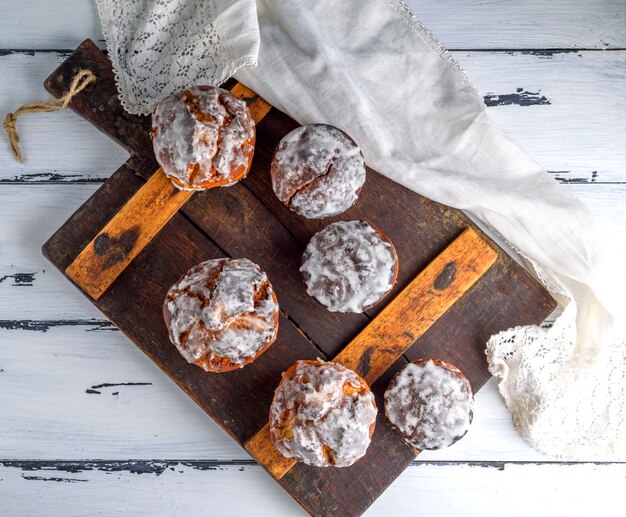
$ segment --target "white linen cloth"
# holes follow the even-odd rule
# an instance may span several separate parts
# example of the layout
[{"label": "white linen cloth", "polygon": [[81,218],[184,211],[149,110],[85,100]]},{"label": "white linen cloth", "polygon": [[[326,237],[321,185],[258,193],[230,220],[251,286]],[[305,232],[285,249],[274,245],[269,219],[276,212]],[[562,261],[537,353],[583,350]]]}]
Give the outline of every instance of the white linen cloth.
[{"label": "white linen cloth", "polygon": [[[626,459],[626,342],[621,325],[625,313],[621,296],[626,290],[624,238],[616,227],[607,233],[607,225],[598,223],[589,210],[505,136],[487,115],[482,98],[474,89],[461,69],[398,0],[369,0],[353,1],[257,0],[256,5],[260,30],[259,66],[239,68],[234,77],[301,123],[327,123],[345,130],[360,145],[368,165],[413,190],[442,203],[464,210],[500,234],[526,259],[529,266],[566,308],[553,328],[521,327],[493,336],[487,345],[488,362],[520,433],[534,447],[551,455],[573,459]],[[117,30],[105,32],[110,48],[119,49],[149,39],[171,38],[170,31],[154,27],[138,24],[120,41],[110,40]],[[123,0],[98,0],[104,26],[116,25],[102,5],[121,5]],[[208,46],[204,49],[221,61],[220,48]],[[222,24],[239,24],[239,20],[224,17]],[[127,85],[120,81],[122,96],[129,96]],[[186,5],[194,2],[172,0],[171,4]],[[170,78],[178,86],[183,86],[177,77]],[[142,82],[141,74],[131,80]],[[253,4],[252,0],[232,3]]]}]

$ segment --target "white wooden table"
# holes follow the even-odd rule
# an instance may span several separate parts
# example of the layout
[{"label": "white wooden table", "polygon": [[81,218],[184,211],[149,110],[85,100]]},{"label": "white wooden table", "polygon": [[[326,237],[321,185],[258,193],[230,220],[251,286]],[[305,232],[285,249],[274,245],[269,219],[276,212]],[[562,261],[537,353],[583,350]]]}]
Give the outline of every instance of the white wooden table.
[{"label": "white wooden table", "polygon": [[[109,323],[40,255],[41,244],[127,158],[124,151],[75,114],[64,112],[27,117],[18,122],[27,163],[22,167],[10,156],[7,143],[0,140],[0,515],[295,515],[303,512],[225,433]],[[593,208],[626,223],[626,0],[453,0],[407,1],[420,20],[449,48],[485,97],[491,114],[515,141]],[[554,462],[528,447],[518,434],[492,380],[477,394],[474,426],[464,440],[444,451],[423,453],[372,507],[367,515],[617,515],[626,487],[626,463]],[[104,46],[94,7],[89,0],[57,2],[0,0],[0,113],[26,102],[47,99],[42,80],[87,36]]]}]

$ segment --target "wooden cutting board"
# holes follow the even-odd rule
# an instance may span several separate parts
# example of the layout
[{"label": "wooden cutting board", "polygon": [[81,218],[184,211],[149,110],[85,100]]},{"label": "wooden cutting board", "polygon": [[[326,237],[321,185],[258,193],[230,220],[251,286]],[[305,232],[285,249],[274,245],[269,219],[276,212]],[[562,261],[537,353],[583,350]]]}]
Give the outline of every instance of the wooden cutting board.
[{"label": "wooden cutting board", "polygon": [[[379,417],[371,446],[365,457],[349,468],[315,468],[300,464],[286,466],[278,476],[263,453],[263,432],[273,394],[282,372],[298,359],[334,358],[352,361],[362,374],[385,351],[370,343],[356,358],[352,353],[384,323],[398,339],[406,341],[405,354],[396,356],[370,378],[379,409],[383,409],[382,394],[392,376],[405,362],[421,357],[436,357],[455,364],[466,374],[475,393],[489,378],[484,351],[486,341],[495,332],[515,326],[541,323],[555,307],[554,299],[521,267],[472,223],[463,213],[423,197],[368,169],[366,182],[357,204],[340,216],[321,221],[303,220],[284,207],[273,194],[269,173],[271,158],[280,138],[299,124],[273,107],[258,124],[255,156],[249,177],[234,186],[194,194],[97,299],[88,298],[237,442],[246,445],[276,479],[309,513],[316,515],[360,515],[415,458],[415,453]],[[224,256],[249,258],[267,272],[282,306],[278,340],[253,364],[230,374],[210,374],[185,362],[168,339],[161,308],[167,289],[192,266],[201,261]],[[70,107],[130,151],[130,157],[43,246],[43,254],[63,273],[158,168],[149,138],[150,118],[127,114],[120,105],[110,61],[91,41],[87,40],[44,82],[47,89],[59,98],[79,69],[90,69],[98,80],[74,98]],[[381,229],[393,242],[398,252],[400,268],[397,285],[381,304],[366,313],[346,315],[329,312],[306,294],[299,271],[302,252],[311,236],[333,220],[364,219]],[[449,295],[450,304],[440,307],[436,317],[415,334],[410,328],[417,310],[411,301],[418,288],[430,297]],[[463,267],[475,277],[456,293],[448,293],[462,275]],[[489,253],[494,255],[484,269],[477,266]],[[434,280],[433,289],[424,283],[430,275]],[[125,242],[112,243],[124,252]]]}]

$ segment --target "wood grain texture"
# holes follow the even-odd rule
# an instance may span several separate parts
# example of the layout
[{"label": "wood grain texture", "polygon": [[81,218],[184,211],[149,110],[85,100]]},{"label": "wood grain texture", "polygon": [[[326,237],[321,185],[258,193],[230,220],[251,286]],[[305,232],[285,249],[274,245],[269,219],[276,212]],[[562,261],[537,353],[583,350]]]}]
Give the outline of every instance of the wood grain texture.
[{"label": "wood grain texture", "polygon": [[[259,467],[240,465],[247,455],[126,339],[103,324],[97,311],[39,255],[38,247],[96,188],[90,182],[101,183],[128,158],[126,151],[74,114],[65,112],[19,120],[28,162],[22,167],[9,157],[7,145],[0,147],[0,294],[0,458],[152,458],[221,459],[225,463],[186,463],[162,461],[108,463],[82,468],[57,464],[2,468],[0,477],[0,512],[4,515],[66,513],[74,515],[139,515],[204,514],[208,509],[199,494],[210,490],[225,495],[212,503],[214,513],[250,515],[294,515],[299,509]],[[626,139],[624,120],[626,52],[545,51],[545,47],[610,48],[615,42],[604,34],[615,33],[624,45],[622,0],[502,2],[424,0],[410,3],[426,26],[450,48],[532,48],[536,51],[452,52],[490,102],[489,112],[512,138],[599,213],[624,218]],[[469,435],[449,449],[422,453],[418,459],[439,462],[410,468],[374,503],[367,515],[516,515],[613,515],[620,504],[621,465],[528,463],[511,464],[509,460],[548,460],[526,445],[515,431],[492,378],[476,396],[476,415]],[[2,5],[0,40],[4,48],[73,48],[86,36],[95,36],[99,30],[93,4],[76,0],[54,5],[39,0]],[[0,54],[0,111],[9,111],[24,103],[42,98],[41,82],[68,54],[27,52]],[[152,382],[150,386],[124,386],[101,389],[101,395],[85,393],[85,389],[106,382]],[[420,340],[435,344],[430,332]]]},{"label": "wood grain texture", "polygon": [[[140,254],[113,285],[99,300],[98,307],[111,319],[148,355],[204,409],[218,420],[225,422],[224,429],[241,443],[264,423],[267,417],[265,409],[273,395],[273,387],[277,385],[281,371],[301,357],[315,358],[319,352],[285,318],[281,319],[279,336],[276,343],[253,364],[239,371],[221,375],[209,375],[199,368],[184,361],[170,342],[161,315],[161,306],[168,288],[181,274],[200,261],[223,255],[222,251],[209,242],[178,213],[150,245],[150,253]],[[142,182],[127,169],[123,167],[114,174],[108,184],[110,190],[100,191],[72,217],[72,233],[59,231],[46,247],[48,256],[57,263],[70,263],[72,255],[80,251],[80,244],[103,217],[105,207],[115,210],[141,186]],[[176,264],[174,269],[161,268],[162,264]],[[237,408],[237,414],[228,414],[232,408]]]},{"label": "wood grain texture", "polygon": [[336,356],[334,360],[357,372],[371,385],[416,341],[455,303],[464,295],[497,260],[497,253],[472,229],[468,228],[411,281],[373,320],[353,341]]},{"label": "wood grain texture", "polygon": [[[65,514],[84,517],[100,514],[115,517],[161,515],[249,515],[287,517],[303,514],[294,501],[281,496],[279,488],[259,466],[238,463],[216,464],[204,461],[157,460],[153,461],[125,461],[45,462],[5,461],[0,463],[0,490],[12,496],[0,499],[0,513],[7,515],[49,516],[51,509],[63,509]],[[442,517],[459,516],[478,517],[507,515],[513,517],[564,515],[581,516],[616,516],[626,470],[626,464],[541,464],[508,462],[492,463],[459,463],[435,462],[411,466],[372,506],[366,515],[373,517],[421,516]],[[207,506],[206,498],[197,496],[208,491],[212,502]],[[489,497],[476,497],[486,493]]]},{"label": "wood grain texture", "polygon": [[[263,204],[276,199],[271,189],[264,198],[258,199],[245,188],[246,180],[228,188],[212,189],[196,194],[182,210],[187,216],[230,256],[244,256],[261,264],[280,295],[280,304],[322,351],[330,356],[334,355],[370,321],[362,315],[337,315],[329,312],[308,296],[301,286],[299,269],[303,245],[294,240],[290,232]],[[150,140],[136,133],[142,124],[149,128],[151,124],[145,122],[146,117],[138,117],[139,121],[130,121],[132,131],[125,129],[123,121],[130,115],[120,116],[121,106],[110,106],[117,97],[110,92],[114,79],[109,63],[92,43],[88,42],[70,56],[58,69],[59,73],[47,81],[48,88],[57,96],[65,89],[67,81],[57,76],[71,76],[84,60],[100,79],[91,91],[92,99],[87,102],[80,96],[70,107],[132,152],[125,166],[147,181],[153,174],[156,164]],[[275,109],[269,121],[265,117],[257,126],[257,140],[270,132],[272,137],[257,144],[249,176],[269,176],[264,161],[258,158],[259,154],[267,155],[267,146],[275,147],[273,141],[277,140],[295,123]],[[267,103],[255,95],[250,98],[250,105],[260,105],[259,115],[266,113]],[[100,109],[92,109],[92,103],[99,106],[105,105],[111,108],[110,115],[106,117]],[[279,127],[271,121],[277,117],[283,125]],[[250,90],[242,88],[241,95],[249,95]]]},{"label": "wood grain texture", "polygon": [[[44,460],[106,458],[111,460],[165,458],[210,460],[220,464],[253,461],[248,454],[221,429],[205,413],[114,326],[100,321],[1,321],[0,326],[0,433],[0,459],[36,458]],[[493,378],[476,395],[474,421],[468,434],[454,446],[441,451],[424,451],[417,461],[546,461],[545,457],[528,447],[512,426],[509,413],[503,405]]]},{"label": "wood grain texture", "polygon": [[269,424],[267,424],[262,428],[249,440],[245,444],[245,449],[261,466],[265,468],[270,475],[279,481],[298,461],[294,458],[289,458],[282,455],[276,448],[271,438],[271,434]]},{"label": "wood grain texture", "polygon": [[234,95],[242,99],[246,100],[253,120],[257,123],[261,121],[269,112],[271,108],[270,104],[260,97],[253,91],[241,83],[236,83],[230,90]]},{"label": "wood grain texture", "polygon": [[[192,195],[194,191],[178,190],[160,168],[155,172],[146,175],[148,180],[124,206],[89,243],[66,270],[66,275],[83,289],[88,295],[97,300]],[[86,40],[80,47],[62,66],[62,71],[53,73],[45,82],[46,89],[58,97],[66,90],[68,76],[79,66],[93,71],[102,70],[97,76],[96,84],[89,90],[89,97],[75,97],[71,107],[128,149],[134,151],[127,163],[132,167],[150,168],[155,161],[149,135],[149,117],[133,117],[124,111],[118,101],[111,70],[108,61],[91,40]],[[253,120],[257,123],[265,117],[271,108],[269,104],[244,85],[236,83],[231,92],[247,102]]]},{"label": "wood grain texture", "polygon": [[[102,314],[86,300],[63,276],[58,273],[40,253],[41,244],[88,198],[96,191],[97,185],[58,185],[45,183],[40,185],[8,184],[0,186],[0,225],[2,229],[0,251],[0,320],[21,320],[34,322],[41,321],[43,327],[56,322],[60,325],[69,320],[102,320]],[[596,212],[604,214],[626,227],[626,184],[588,186],[574,185],[567,186]],[[259,226],[260,242],[275,242],[276,246],[283,246],[283,241]],[[224,230],[222,223],[214,223],[214,227],[223,237],[220,242],[225,242],[230,230]],[[245,255],[239,246],[234,250],[236,256]],[[332,328],[324,330],[324,334],[332,336]],[[280,301],[283,306],[287,303],[284,296]],[[291,275],[279,275],[282,279]],[[276,259],[277,268],[281,261]],[[273,274],[272,281],[277,281]]]},{"label": "wood grain texture", "polygon": [[[170,343],[161,318],[161,305],[168,287],[193,264],[223,254],[178,213],[152,242],[149,253],[141,253],[97,303],[101,311],[119,326],[132,341],[159,366],[203,409],[219,422],[224,430],[242,444],[267,422],[267,411],[282,372],[296,360],[306,358],[313,359],[323,354],[286,318],[281,319],[278,339],[263,356],[242,370],[221,375],[208,375],[198,367],[186,363]],[[48,258],[62,269],[69,264],[108,211],[115,211],[140,188],[142,181],[126,167],[122,167],[71,219],[45,246]],[[362,513],[371,503],[412,460],[412,456],[401,440],[380,422],[379,429],[372,444],[372,462],[378,464],[382,458],[393,458],[393,468],[386,469],[385,474],[374,478],[370,474],[371,464],[363,462],[351,470],[351,476],[362,481],[363,494],[351,502],[350,513]],[[304,498],[309,482],[315,482],[322,486],[330,486],[336,476],[327,471],[304,472],[300,470],[282,481],[283,486],[312,512],[323,514],[324,508],[347,503],[340,483],[326,490],[323,498],[312,500]],[[162,264],[174,264],[176,268],[164,269]]]},{"label": "wood grain texture", "polygon": [[102,295],[142,250],[151,242],[156,235],[195,192],[178,190],[160,168],[113,217],[97,234],[66,269],[66,275],[96,301]]},{"label": "wood grain texture", "polygon": [[[625,16],[623,4],[620,0],[527,0],[522,3],[517,0],[502,0],[494,3],[481,0],[457,0],[453,2],[443,2],[439,0],[406,0],[405,2],[423,24],[448,48],[475,49],[506,48],[593,48],[602,49],[626,46],[624,30]],[[86,37],[91,37],[104,48],[104,42],[94,3],[79,0],[68,0],[54,6],[48,2],[40,0],[27,2],[7,2],[0,20],[0,48],[74,48]]]},{"label": "wood grain texture", "polygon": [[[190,217],[198,227],[211,236],[212,240],[229,254],[236,257],[246,257],[258,263],[263,263],[263,267],[276,291],[281,308],[316,344],[327,356],[332,357],[342,348],[368,323],[369,319],[364,314],[347,314],[331,313],[305,292],[299,270],[304,247],[258,197],[247,188],[248,180],[225,189],[215,189],[198,194],[184,208],[184,213]],[[255,159],[249,177],[268,173]],[[259,136],[266,131],[266,122],[262,121],[258,128]]]},{"label": "wood grain texture", "polygon": [[[275,198],[267,171],[270,167],[273,151],[280,140],[281,130],[287,131],[295,127],[295,122],[279,111],[263,121],[264,131],[260,131],[257,140],[258,146],[253,167],[259,173],[250,175],[243,183],[287,229],[303,248],[314,233],[322,229],[328,222],[343,219],[362,219],[370,221],[394,242],[401,265],[396,285],[389,296],[367,313],[369,317],[375,316],[430,262],[467,227],[473,226],[472,222],[460,212],[422,197],[371,170],[356,204],[338,217],[320,221],[300,219]],[[534,316],[528,311],[542,291],[533,279],[497,247],[499,258],[495,265],[466,297],[460,300],[463,310],[449,311],[406,353],[407,357],[419,356],[425,351],[433,351],[429,343],[436,349],[446,343],[439,352],[467,373],[475,391],[490,377],[485,367],[484,344],[491,335],[505,329],[513,320],[531,322]],[[343,347],[328,347],[323,349],[333,358]],[[492,297],[501,301],[493,304],[484,302]],[[334,329],[338,336],[343,330],[342,326]],[[549,310],[550,300],[546,300],[545,310]]]}]

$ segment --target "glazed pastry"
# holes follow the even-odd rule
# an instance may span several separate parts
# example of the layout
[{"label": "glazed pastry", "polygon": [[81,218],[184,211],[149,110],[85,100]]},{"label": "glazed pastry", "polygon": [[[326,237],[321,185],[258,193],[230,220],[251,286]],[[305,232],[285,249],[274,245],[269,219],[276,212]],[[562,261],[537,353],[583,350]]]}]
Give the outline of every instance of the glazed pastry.
[{"label": "glazed pastry", "polygon": [[354,204],[364,183],[366,174],[363,157],[358,146],[347,134],[335,127],[323,124],[313,124],[300,127],[287,134],[280,142],[274,156],[271,167],[271,173],[273,189],[278,198],[293,211],[306,218],[319,219],[340,214]]},{"label": "glazed pastry", "polygon": [[374,396],[362,377],[338,363],[306,360],[298,361],[286,371],[276,391],[270,410],[270,430],[271,438],[278,451],[286,457],[294,458],[309,465],[321,467],[348,467],[365,455],[375,427],[377,412]]},{"label": "glazed pastry", "polygon": [[395,248],[389,239],[381,232],[364,221],[342,221],[333,223],[314,235],[305,249],[300,270],[307,287],[307,293],[333,312],[349,312],[360,313],[377,304],[392,288],[397,277],[398,263]]},{"label": "glazed pastry", "polygon": [[250,169],[255,146],[255,124],[245,102],[226,90],[209,86],[197,86],[165,98],[155,106],[152,116],[152,137],[155,156],[164,172],[178,188],[186,190],[200,190],[232,184],[245,177]]},{"label": "glazed pastry", "polygon": [[278,329],[279,309],[276,297],[266,274],[254,263],[246,259],[214,259],[199,264],[190,269],[169,291],[163,306],[164,317],[171,341],[186,360],[197,365],[210,372],[224,372],[240,368],[251,362],[264,352],[276,339]]},{"label": "glazed pastry", "polygon": [[472,421],[474,401],[470,384],[461,371],[452,365],[436,359],[420,359],[407,365],[395,375],[384,394],[385,408],[385,416],[394,430],[402,436],[408,444],[420,450],[438,449],[450,446],[465,435]]}]

